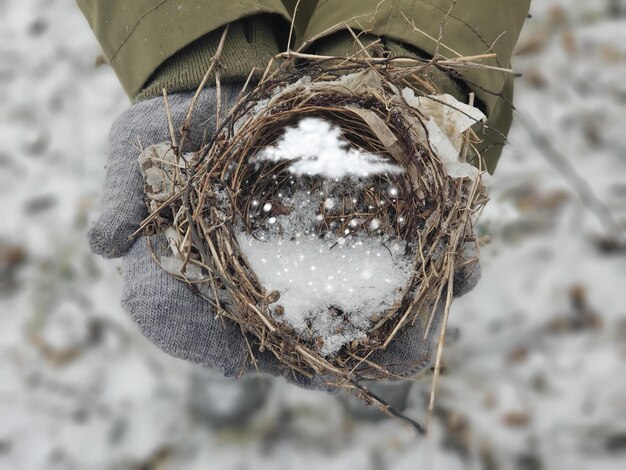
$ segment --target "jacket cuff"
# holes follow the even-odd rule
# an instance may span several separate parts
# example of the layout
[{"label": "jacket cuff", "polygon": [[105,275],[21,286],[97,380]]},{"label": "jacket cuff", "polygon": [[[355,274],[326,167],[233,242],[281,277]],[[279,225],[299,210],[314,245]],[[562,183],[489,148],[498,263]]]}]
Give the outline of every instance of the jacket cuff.
[{"label": "jacket cuff", "polygon": [[[221,81],[226,82],[244,82],[253,71],[253,78],[260,78],[271,58],[280,51],[271,27],[271,18],[266,14],[231,22],[220,60]],[[161,64],[148,81],[145,87],[133,99],[139,101],[161,95],[163,87],[170,93],[196,90],[209,68],[217,50],[224,28],[220,28],[197,40],[181,50]],[[206,85],[214,85],[215,79],[212,73]]]},{"label": "jacket cuff", "polygon": [[481,62],[489,68],[464,67],[461,74],[463,80],[484,106],[488,119],[485,125],[474,128],[482,142],[478,148],[489,172],[494,171],[512,121],[513,75],[498,69],[510,67],[510,59],[529,8],[530,0],[510,0],[499,2],[488,0],[475,0],[471,2],[460,2],[452,12],[440,5],[452,3],[403,0],[383,2],[379,0],[361,0],[357,3],[340,0],[328,0],[320,3],[308,23],[305,34],[301,37],[298,46],[307,48],[322,38],[348,27],[407,44],[433,55],[438,48],[438,38],[442,23],[444,36],[438,51],[444,56],[453,57],[457,55],[470,56],[493,52],[497,56]]},{"label": "jacket cuff", "polygon": [[[312,47],[317,54],[330,56],[345,57],[362,54],[361,49],[366,47],[369,54],[373,56],[382,55],[393,57],[409,57],[417,59],[430,60],[432,56],[425,52],[389,38],[384,37],[380,38],[370,34],[360,34],[358,43],[348,31],[344,30],[331,35],[324,37],[314,43]],[[453,95],[458,101],[466,102],[470,90],[463,82],[440,68],[429,67],[422,76],[438,93]],[[381,40],[381,47],[371,44],[379,39]],[[415,83],[415,89],[423,89],[422,85]],[[428,93],[429,89],[423,91]]]},{"label": "jacket cuff", "polygon": [[76,0],[99,41],[106,56],[128,96],[134,99],[160,66],[169,58],[202,37],[240,19],[266,14],[271,14],[282,17],[288,25],[290,21],[290,15],[281,0],[238,0],[234,1],[180,0],[106,0]]}]

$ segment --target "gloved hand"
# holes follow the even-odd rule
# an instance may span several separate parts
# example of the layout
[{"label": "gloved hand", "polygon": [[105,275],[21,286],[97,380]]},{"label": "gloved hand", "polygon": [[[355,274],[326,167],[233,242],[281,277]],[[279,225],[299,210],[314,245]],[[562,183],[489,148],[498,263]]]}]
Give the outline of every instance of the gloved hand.
[{"label": "gloved hand", "polygon": [[[145,336],[170,355],[204,365],[232,377],[242,370],[255,370],[249,365],[245,367],[249,352],[240,328],[232,322],[217,317],[209,303],[192,292],[186,284],[176,279],[156,264],[150,254],[147,240],[143,235],[135,240],[129,238],[148,214],[144,200],[144,185],[138,162],[140,148],[170,140],[163,98],[153,98],[134,105],[115,122],[109,135],[107,172],[104,185],[101,217],[89,233],[90,245],[93,252],[107,258],[123,257],[123,307],[138,325]],[[423,325],[418,322],[415,327],[408,330],[382,354],[377,359],[396,373],[412,373],[428,365],[431,357],[431,337],[436,335],[438,322],[443,310],[439,307],[427,341],[423,340]],[[216,90],[208,87],[202,92],[196,105],[185,152],[197,150],[201,146],[203,134],[211,135],[215,126]],[[254,351],[259,371],[285,376],[288,380],[306,388],[324,388],[323,377],[307,378],[283,367],[271,353]],[[179,129],[187,112],[193,92],[170,94],[169,99],[175,129]],[[455,282],[455,294],[460,295],[473,287],[479,276],[478,264],[474,268],[465,270]],[[226,110],[233,103],[241,87],[237,84],[223,85],[222,102]]]},{"label": "gloved hand", "polygon": [[[205,300],[192,293],[188,286],[174,278],[155,263],[150,255],[146,238],[142,236],[135,240],[129,238],[147,215],[143,179],[138,163],[139,150],[153,144],[170,140],[163,98],[153,98],[137,104],[121,115],[114,124],[109,134],[107,168],[102,198],[101,217],[89,233],[90,246],[93,252],[107,258],[123,257],[123,307],[138,325],[145,336],[170,355],[201,364],[231,376],[237,374],[243,366],[247,348],[239,327],[216,317]],[[213,114],[216,102],[215,88],[208,88],[202,92],[195,108],[186,151],[198,150],[205,130],[211,135],[215,127]],[[168,97],[175,129],[180,129],[194,93],[177,93]],[[233,102],[242,86],[234,84],[223,87],[225,105]]]},{"label": "gloved hand", "polygon": [[[165,352],[175,357],[201,364],[229,376],[236,376],[243,369],[249,371],[257,370],[252,366],[244,367],[248,355],[248,348],[239,327],[233,323],[217,317],[208,302],[193,293],[186,284],[176,279],[156,264],[151,255],[146,237],[130,238],[148,214],[145,202],[144,184],[138,161],[139,150],[150,145],[170,140],[164,101],[160,98],[153,98],[134,105],[117,119],[110,132],[108,142],[107,169],[101,203],[101,216],[89,233],[89,243],[93,252],[107,258],[123,258],[123,307],[140,328],[143,334]],[[197,151],[202,144],[203,134],[211,135],[215,128],[216,88],[207,88],[201,93],[195,108],[185,151]],[[259,370],[274,375],[284,374],[289,381],[308,388],[323,388],[322,384],[284,369],[271,353],[254,351]],[[194,93],[186,92],[168,96],[175,130],[181,127]],[[225,107],[232,105],[241,89],[242,84],[227,84],[222,87],[222,101]],[[155,234],[150,241],[154,246],[158,245]]]}]

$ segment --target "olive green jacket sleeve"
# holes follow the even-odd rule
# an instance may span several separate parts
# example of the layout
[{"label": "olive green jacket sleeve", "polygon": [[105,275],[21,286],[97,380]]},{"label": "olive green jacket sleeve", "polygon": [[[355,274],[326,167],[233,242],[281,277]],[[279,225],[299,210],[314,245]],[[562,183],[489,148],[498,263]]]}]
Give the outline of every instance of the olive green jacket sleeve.
[{"label": "olive green jacket sleeve", "polygon": [[76,0],[88,21],[103,49],[104,54],[115,71],[127,94],[132,98],[138,94],[154,71],[167,59],[200,37],[238,19],[265,13],[278,14],[289,20],[289,15],[281,0]]},{"label": "olive green jacket sleeve", "polygon": [[[307,25],[302,41],[308,41],[332,33],[338,24],[346,24],[356,30],[365,30],[375,35],[388,37],[411,45],[432,55],[436,53],[446,58],[465,57],[483,54],[495,53],[497,57],[479,62],[491,68],[480,68],[469,66],[462,71],[462,78],[475,93],[487,112],[488,120],[485,127],[476,126],[477,131],[482,141],[479,148],[488,170],[493,173],[512,121],[513,75],[497,68],[510,68],[512,54],[530,7],[530,0],[385,0],[320,0]],[[439,43],[440,31],[443,37]]]},{"label": "olive green jacket sleeve", "polygon": [[[280,28],[288,29],[294,14],[294,37],[296,47],[304,46],[347,26],[408,44],[433,55],[437,52],[445,59],[494,53],[495,57],[481,62],[485,67],[468,66],[461,71],[462,78],[473,91],[488,115],[486,126],[476,128],[482,143],[478,146],[488,170],[493,173],[512,121],[513,75],[502,70],[510,67],[513,50],[529,10],[531,0],[273,0],[77,0],[128,95],[135,98],[153,73],[168,59],[196,40],[235,20],[264,13],[280,14],[285,20]],[[283,30],[277,35],[285,37],[289,32]],[[441,31],[443,40],[438,40]]]}]

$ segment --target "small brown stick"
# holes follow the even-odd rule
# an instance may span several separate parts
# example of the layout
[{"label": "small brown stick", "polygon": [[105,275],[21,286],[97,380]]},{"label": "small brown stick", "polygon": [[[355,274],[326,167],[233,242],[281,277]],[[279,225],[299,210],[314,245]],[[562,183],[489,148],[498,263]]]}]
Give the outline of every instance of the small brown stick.
[{"label": "small brown stick", "polygon": [[289,33],[287,45],[287,53],[290,54],[291,52],[292,38],[293,32],[295,28],[295,21],[298,13],[300,2],[302,0],[297,0],[292,16]]},{"label": "small brown stick", "polygon": [[415,22],[409,19],[403,11],[401,13],[404,18],[409,24],[413,29],[413,31],[417,32],[423,35],[437,44],[438,44],[454,54],[458,57],[462,57],[463,55],[440,41],[427,33],[416,26]]},{"label": "small brown stick", "polygon": [[[355,33],[352,28],[347,25],[346,25],[349,32],[360,47],[360,50],[354,55],[357,56],[360,52],[364,52],[366,53],[368,58],[372,58],[371,54],[367,51],[367,47],[365,47],[361,41]],[[380,40],[375,41],[379,43]]]},{"label": "small brown stick", "polygon": [[443,20],[440,24],[439,34],[434,54],[433,55],[433,59],[436,63],[439,58],[439,52],[444,32],[444,27],[454,8],[456,6],[457,0],[453,0]]},{"label": "small brown stick", "polygon": [[448,287],[441,328],[437,346],[435,364],[428,411],[427,433],[430,437],[431,433],[434,413],[435,398],[437,385],[440,373],[440,367],[447,326],[452,299],[454,282],[455,256],[451,254],[450,259],[448,277]]},{"label": "small brown stick", "polygon": [[191,121],[196,104],[200,94],[204,89],[213,70],[220,59],[224,46],[227,35],[229,30],[230,24],[226,25],[222,34],[215,54],[211,61],[209,68],[205,74],[193,97],[184,121],[180,131],[181,135],[181,139],[180,146],[182,152],[185,144],[190,128]]},{"label": "small brown stick", "polygon": [[216,129],[220,128],[221,124],[222,100],[221,74],[218,66],[215,72],[216,94],[216,112],[215,116],[216,122]]},{"label": "small brown stick", "polygon": [[135,232],[127,237],[130,239],[134,239],[144,231],[148,225],[158,218],[158,217],[162,211],[171,207],[172,203],[173,203],[182,196],[178,193],[175,193],[165,201],[143,221]]},{"label": "small brown stick", "polygon": [[396,420],[409,425],[417,434],[422,435],[426,434],[426,431],[422,425],[416,421],[397,411],[387,403],[380,397],[355,381],[350,381],[351,385],[362,393],[366,400],[371,400],[383,413]]},{"label": "small brown stick", "polygon": [[[460,153],[459,162],[467,162],[467,154],[470,147],[470,137],[472,132],[471,127],[466,131],[462,149]],[[471,92],[469,95],[469,100],[468,104],[473,107],[475,99],[475,93]]]},{"label": "small brown stick", "polygon": [[177,146],[176,134],[175,134],[172,115],[168,97],[166,89],[163,86],[162,91],[166,110],[167,120],[172,146],[175,150]]},{"label": "small brown stick", "polygon": [[368,13],[362,15],[353,17],[347,20],[334,25],[309,38],[303,42],[296,52],[299,53],[307,48],[317,40],[322,37],[329,35],[335,32],[345,28],[349,23],[360,18],[367,17]]}]

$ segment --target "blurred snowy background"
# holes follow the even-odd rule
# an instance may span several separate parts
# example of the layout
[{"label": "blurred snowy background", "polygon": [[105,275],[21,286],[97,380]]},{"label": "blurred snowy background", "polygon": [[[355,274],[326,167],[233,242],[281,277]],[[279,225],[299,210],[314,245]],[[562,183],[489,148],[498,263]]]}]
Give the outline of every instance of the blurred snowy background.
[{"label": "blurred snowy background", "polygon": [[[433,454],[429,469],[535,470],[626,469],[626,253],[596,242],[601,227],[555,170],[531,143],[525,131],[516,124],[496,175],[490,181],[492,200],[481,221],[481,232],[492,240],[483,250],[483,279],[476,290],[453,306],[451,326],[460,332],[443,353],[446,372],[440,385],[435,434],[428,443],[395,422],[360,422],[347,415],[334,397],[292,388],[281,382],[267,383],[267,403],[245,427],[233,428],[212,426],[202,413],[204,387],[192,378],[192,366],[166,356],[142,337],[120,308],[119,266],[90,255],[84,234],[96,214],[104,169],[104,150],[108,127],[128,103],[111,70],[99,58],[99,48],[73,0],[0,0],[0,417],[0,469],[146,469],[353,468],[377,470],[422,468],[425,450]],[[626,219],[626,3],[622,0],[534,0],[514,68],[525,75],[518,82],[516,104],[541,128],[587,180],[624,226]],[[429,379],[413,384],[409,414],[423,421]],[[229,383],[220,383],[215,401],[235,400]]]}]

